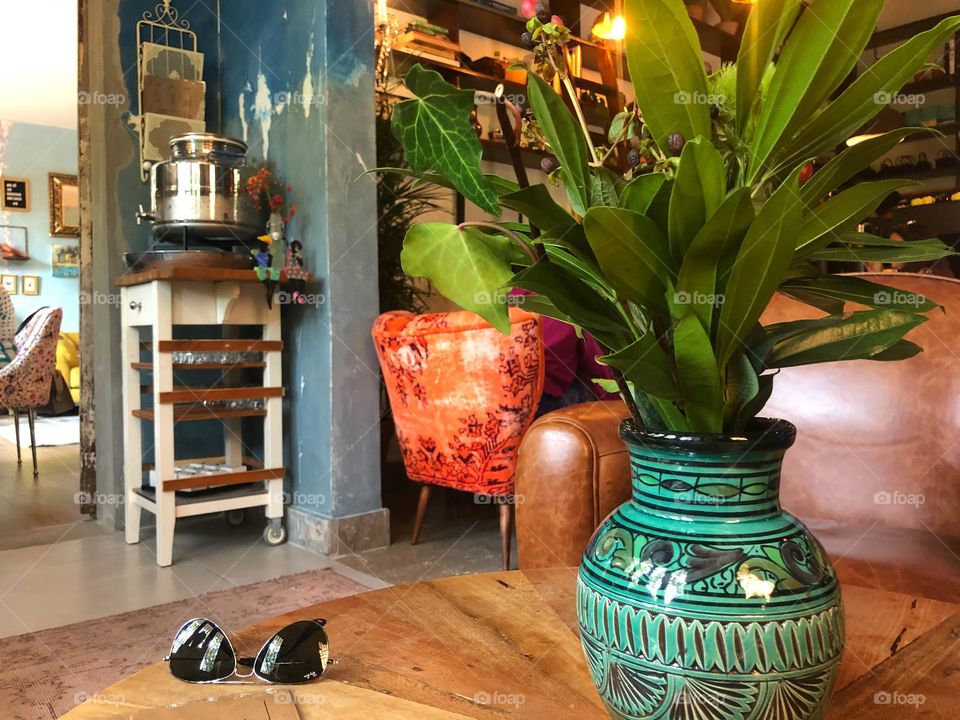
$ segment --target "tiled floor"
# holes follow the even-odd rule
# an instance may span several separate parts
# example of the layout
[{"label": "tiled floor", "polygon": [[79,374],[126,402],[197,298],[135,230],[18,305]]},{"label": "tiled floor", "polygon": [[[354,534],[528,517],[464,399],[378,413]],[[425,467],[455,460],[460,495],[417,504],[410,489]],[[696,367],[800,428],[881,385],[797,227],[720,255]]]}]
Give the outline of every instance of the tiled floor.
[{"label": "tiled floor", "polygon": [[17,469],[13,448],[0,442],[0,638],[120,613],[327,566],[371,588],[457,574],[498,570],[500,563],[496,508],[475,505],[470,495],[439,490],[434,492],[419,546],[410,546],[409,540],[418,489],[395,468],[385,481],[385,502],[391,508],[393,543],[389,548],[331,558],[314,555],[288,544],[269,548],[260,538],[264,520],[252,513],[243,527],[229,530],[220,516],[182,520],[177,525],[173,567],[157,567],[151,528],[143,528],[141,544],[126,545],[122,533],[109,531],[80,515],[73,498],[77,488],[77,446],[40,448],[41,477],[34,481],[28,462]]}]

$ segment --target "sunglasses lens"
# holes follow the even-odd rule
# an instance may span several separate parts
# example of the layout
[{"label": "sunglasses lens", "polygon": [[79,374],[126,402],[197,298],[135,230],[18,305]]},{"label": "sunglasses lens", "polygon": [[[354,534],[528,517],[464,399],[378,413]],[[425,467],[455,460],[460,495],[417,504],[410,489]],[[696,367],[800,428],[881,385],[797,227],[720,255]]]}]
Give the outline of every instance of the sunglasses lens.
[{"label": "sunglasses lens", "polygon": [[171,673],[179,679],[191,682],[202,682],[218,680],[228,677],[234,672],[236,665],[235,654],[224,632],[213,622],[203,618],[196,618],[184,624],[175,636],[171,649],[169,663]]},{"label": "sunglasses lens", "polygon": [[328,639],[323,627],[324,621],[310,620],[292,623],[279,631],[265,644],[256,658],[254,669],[257,675],[271,682],[286,684],[302,683],[318,678],[324,673],[328,660]]}]

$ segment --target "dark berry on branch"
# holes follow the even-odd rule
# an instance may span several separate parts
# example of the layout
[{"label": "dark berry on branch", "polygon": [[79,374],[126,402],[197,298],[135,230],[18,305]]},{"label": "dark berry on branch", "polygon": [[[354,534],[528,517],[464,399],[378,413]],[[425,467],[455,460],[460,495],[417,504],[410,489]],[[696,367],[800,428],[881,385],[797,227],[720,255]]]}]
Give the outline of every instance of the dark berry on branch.
[{"label": "dark berry on branch", "polygon": [[524,32],[521,37],[521,43],[524,48],[532,50],[536,47],[536,43],[533,38],[532,34],[529,32]]},{"label": "dark berry on branch", "polygon": [[719,119],[721,112],[719,106],[715,105],[711,105],[710,111],[711,115],[711,119],[715,121]]},{"label": "dark berry on branch", "polygon": [[682,151],[685,145],[685,139],[682,133],[677,132],[670,135],[668,141],[668,146],[671,152],[675,155],[679,155]]},{"label": "dark berry on branch", "polygon": [[814,173],[814,167],[812,163],[807,163],[801,170],[799,176],[799,184],[803,185],[811,179]]},{"label": "dark berry on branch", "polygon": [[541,170],[546,174],[550,174],[559,169],[559,164],[555,157],[549,156],[542,159],[540,163]]},{"label": "dark berry on branch", "polygon": [[641,153],[638,148],[634,148],[629,151],[628,156],[628,163],[630,167],[635,167],[639,165],[641,161]]},{"label": "dark berry on branch", "polygon": [[641,132],[640,136],[641,140],[651,140],[652,136],[648,129],[644,127]]},{"label": "dark berry on branch", "polygon": [[537,17],[539,21],[543,24],[548,24],[551,20],[551,13],[549,9],[545,9],[541,4],[539,11],[538,9]]}]

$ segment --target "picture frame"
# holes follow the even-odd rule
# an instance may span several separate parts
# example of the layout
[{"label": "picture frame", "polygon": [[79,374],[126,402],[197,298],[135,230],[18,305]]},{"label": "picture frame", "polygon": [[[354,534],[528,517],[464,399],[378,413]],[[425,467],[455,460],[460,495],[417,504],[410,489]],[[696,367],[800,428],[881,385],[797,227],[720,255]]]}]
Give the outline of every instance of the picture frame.
[{"label": "picture frame", "polygon": [[29,179],[16,177],[5,176],[0,178],[0,209],[7,211],[24,212],[29,212],[30,208],[30,183]]},{"label": "picture frame", "polygon": [[18,276],[13,274],[5,274],[0,274],[0,286],[10,295],[18,295]]},{"label": "picture frame", "polygon": [[80,238],[80,217],[78,176],[61,173],[49,173],[48,177],[49,189],[49,201],[50,235],[54,237],[69,237]]},{"label": "picture frame", "polygon": [[79,277],[80,253],[79,245],[75,244],[55,244],[51,246],[51,255],[52,277]]},{"label": "picture frame", "polygon": [[36,296],[40,294],[40,276],[36,275],[23,275],[21,278],[21,290],[23,295],[28,296]]},{"label": "picture frame", "polygon": [[28,241],[28,229],[26,226],[10,225],[4,225],[0,224],[0,258],[7,260],[29,260]]}]

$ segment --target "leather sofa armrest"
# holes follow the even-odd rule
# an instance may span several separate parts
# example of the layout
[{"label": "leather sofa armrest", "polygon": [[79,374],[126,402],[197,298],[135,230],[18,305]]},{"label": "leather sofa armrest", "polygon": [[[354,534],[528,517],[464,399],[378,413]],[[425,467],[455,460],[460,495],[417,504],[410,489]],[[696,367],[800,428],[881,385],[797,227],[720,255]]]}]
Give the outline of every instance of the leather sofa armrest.
[{"label": "leather sofa armrest", "polygon": [[578,566],[585,545],[596,528],[605,517],[630,497],[630,472],[627,451],[618,434],[619,424],[629,414],[622,402],[618,400],[583,404],[554,411],[537,420],[527,432],[520,446],[516,479],[516,516],[519,563],[522,569]]}]

